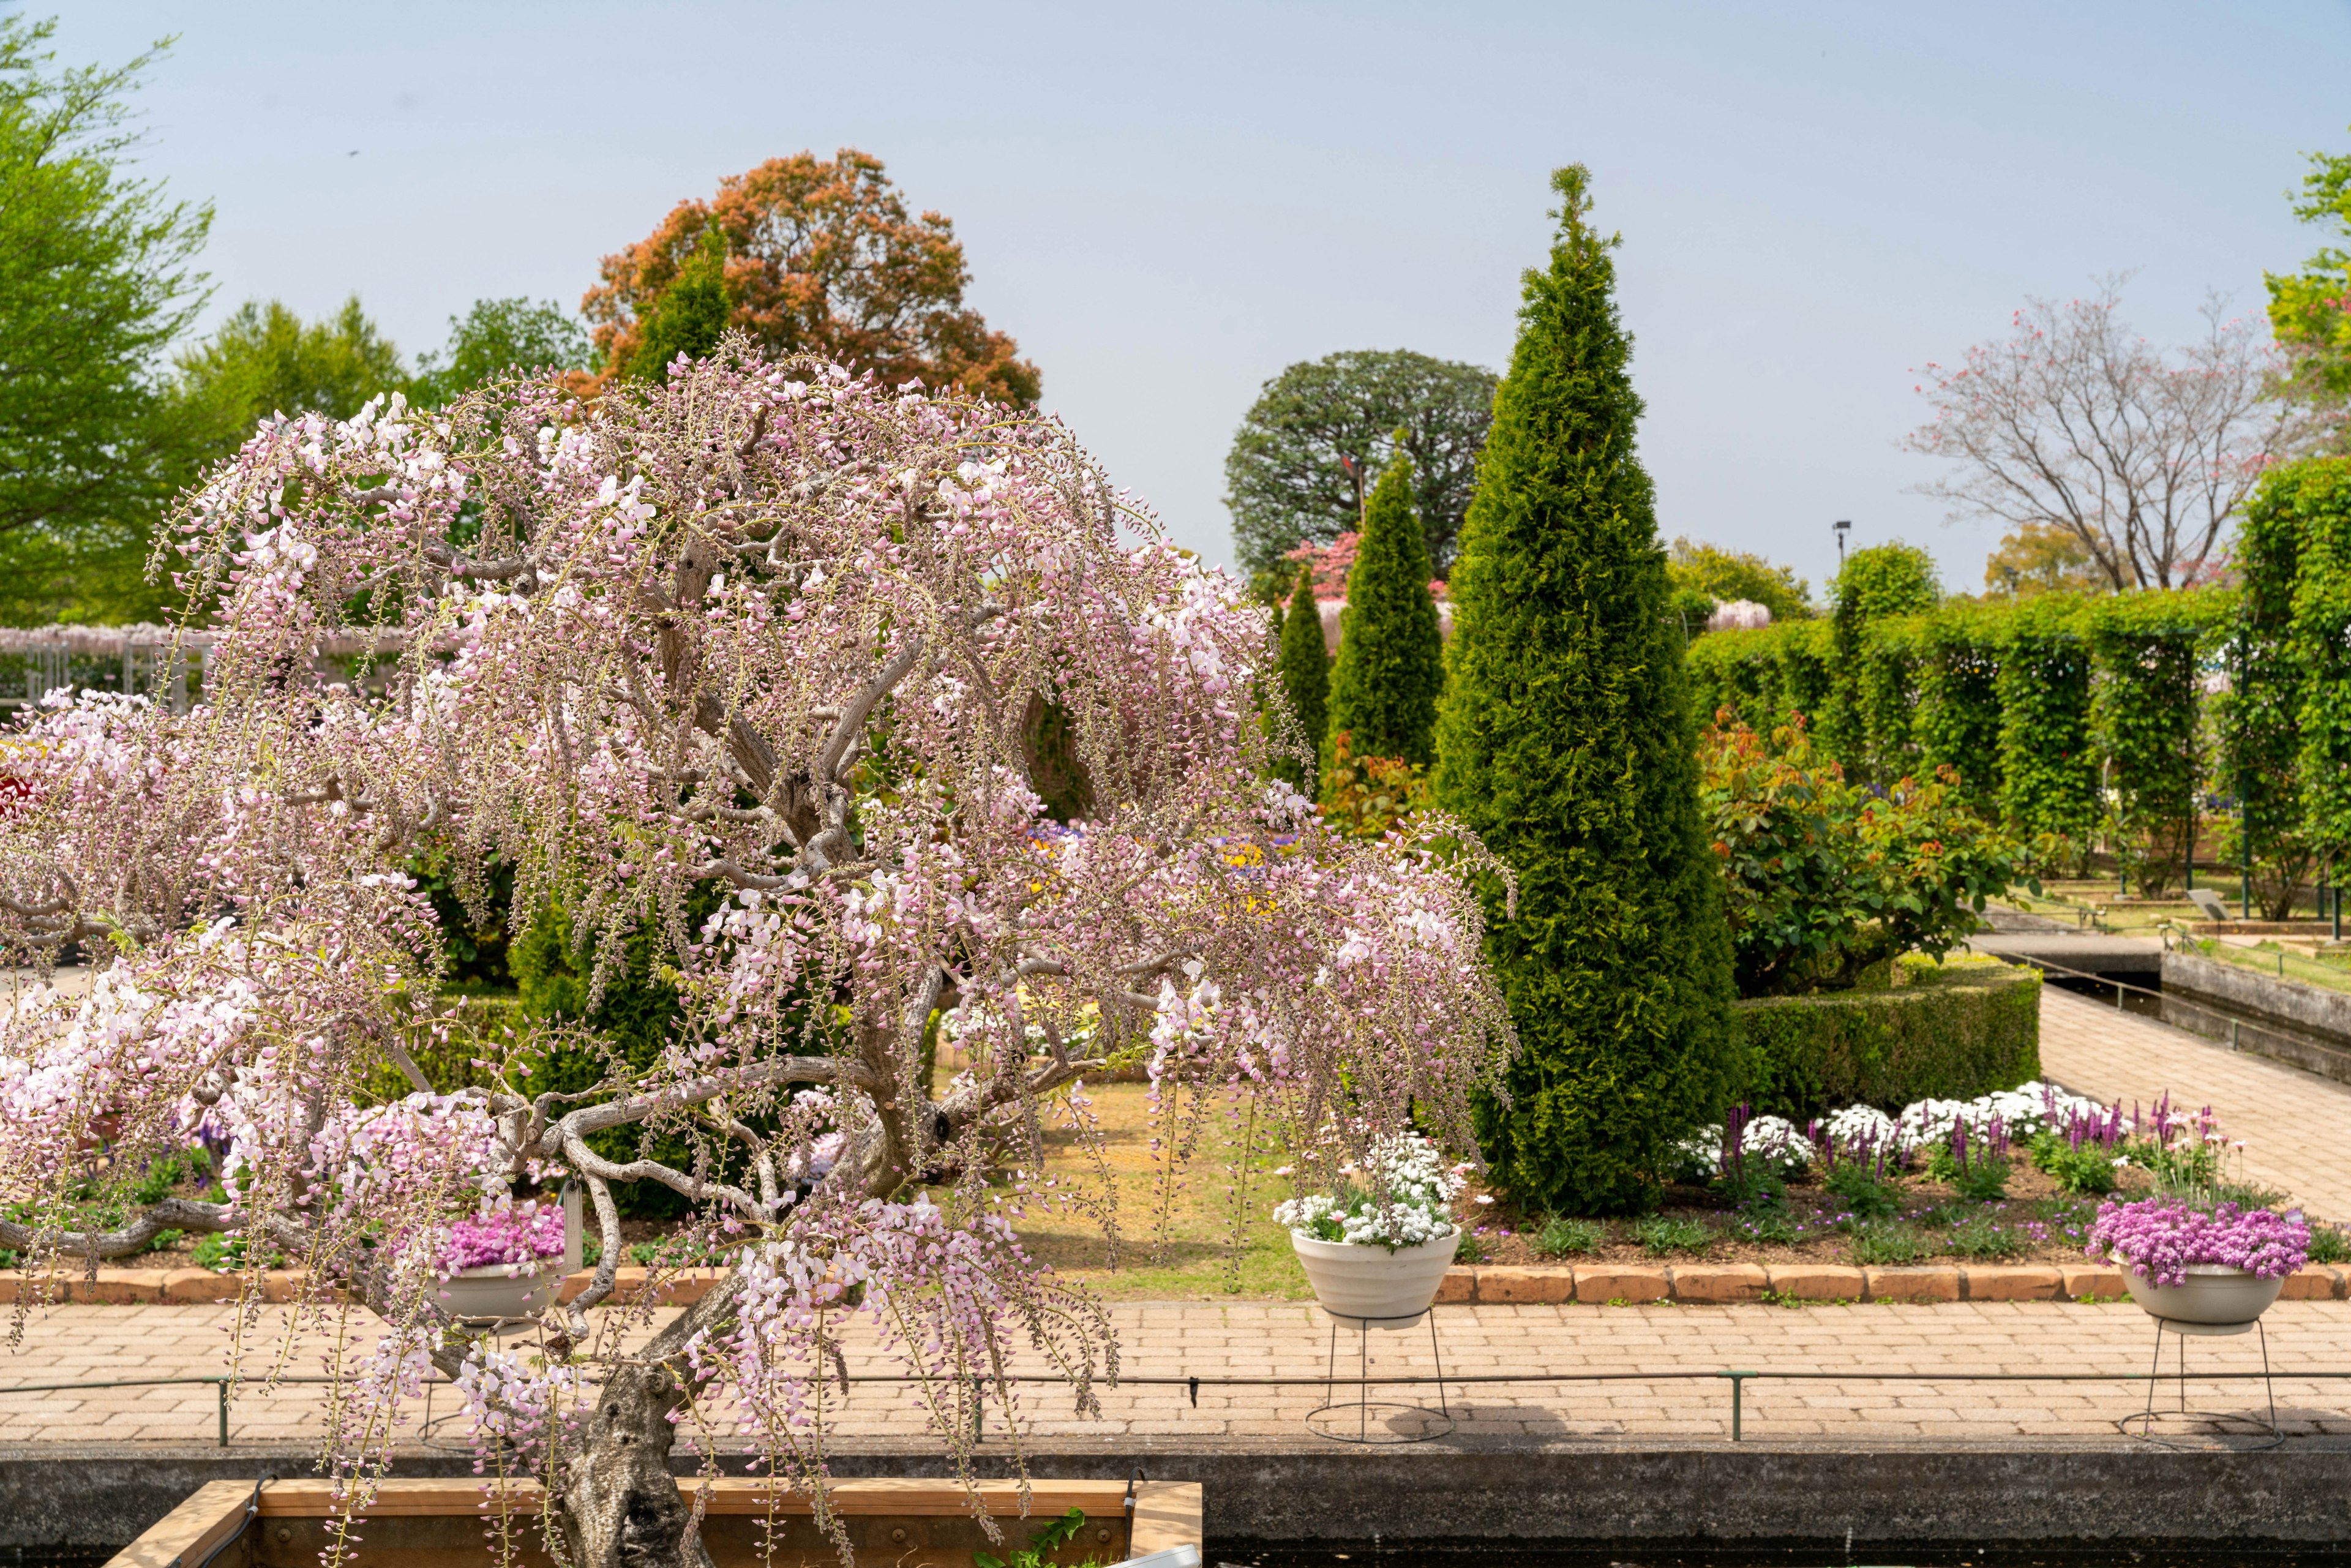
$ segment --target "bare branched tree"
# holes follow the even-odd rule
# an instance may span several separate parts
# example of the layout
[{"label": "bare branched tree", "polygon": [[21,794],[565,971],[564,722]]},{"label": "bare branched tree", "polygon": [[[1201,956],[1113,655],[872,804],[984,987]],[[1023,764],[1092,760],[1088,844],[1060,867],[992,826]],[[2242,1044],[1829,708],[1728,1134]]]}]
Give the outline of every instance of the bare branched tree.
[{"label": "bare branched tree", "polygon": [[2266,468],[2309,447],[2320,430],[2308,405],[2275,394],[2281,362],[2259,319],[2229,316],[2217,295],[2206,302],[2204,336],[2174,353],[2157,350],[2118,319],[2120,277],[2110,277],[2090,296],[2064,303],[2034,298],[2016,313],[2010,337],[1971,348],[1959,369],[1930,364],[1919,390],[1934,407],[1934,419],[1905,438],[1905,449],[1950,460],[1956,471],[1917,490],[1953,503],[1952,517],[1990,516],[2015,528],[2036,526],[2062,530],[2088,549],[2101,580],[2116,590],[2191,585],[2209,572],[2226,526]]}]

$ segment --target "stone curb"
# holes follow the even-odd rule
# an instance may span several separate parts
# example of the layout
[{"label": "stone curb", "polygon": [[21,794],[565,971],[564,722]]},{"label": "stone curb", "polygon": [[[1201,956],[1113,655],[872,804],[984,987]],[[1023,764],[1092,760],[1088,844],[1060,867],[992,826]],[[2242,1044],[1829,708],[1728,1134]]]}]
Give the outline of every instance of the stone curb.
[{"label": "stone curb", "polygon": [[[27,1300],[90,1304],[219,1303],[241,1300],[246,1277],[194,1268],[168,1270],[109,1270],[92,1280],[76,1272],[28,1277],[20,1270],[0,1270],[0,1305]],[[654,1301],[682,1304],[698,1300],[725,1272],[712,1268],[660,1271],[632,1267],[616,1269],[614,1301],[643,1300],[650,1289]],[[308,1280],[303,1271],[267,1270],[259,1275],[263,1300],[276,1303],[298,1299]],[[569,1301],[585,1291],[595,1276],[585,1270],[564,1277],[559,1300]]]},{"label": "stone curb", "polygon": [[[2019,1301],[2125,1299],[2126,1291],[2120,1270],[2093,1264],[1957,1267],[1872,1268],[1802,1263],[1769,1265],[1599,1265],[1542,1268],[1491,1266],[1449,1268],[1436,1298],[1440,1304],[1629,1304],[1669,1301],[1690,1305],[1758,1301]],[[28,1279],[20,1271],[0,1271],[0,1305],[31,1300],[90,1304],[225,1303],[241,1299],[244,1277],[184,1269],[107,1270],[93,1281],[76,1274]],[[616,1270],[614,1301],[644,1299],[679,1304],[697,1301],[722,1274],[707,1269],[666,1271],[625,1267]],[[2312,1265],[2287,1278],[2281,1297],[2286,1300],[2351,1300],[2351,1270]],[[263,1300],[278,1303],[298,1299],[306,1279],[299,1271],[269,1270],[261,1275]],[[586,1291],[594,1275],[582,1270],[565,1277],[558,1298],[568,1302]]]},{"label": "stone curb", "polygon": [[[2005,1301],[2120,1300],[2127,1296],[2124,1274],[2112,1267],[2087,1264],[1960,1267],[1865,1268],[1814,1264],[1740,1265],[1600,1265],[1543,1268],[1489,1266],[1450,1268],[1439,1288],[1439,1304],[1625,1304],[1666,1301],[1699,1305],[1771,1300],[1805,1301]],[[2351,1300],[2351,1281],[2344,1269],[2312,1265],[2285,1279],[2283,1300]]]}]

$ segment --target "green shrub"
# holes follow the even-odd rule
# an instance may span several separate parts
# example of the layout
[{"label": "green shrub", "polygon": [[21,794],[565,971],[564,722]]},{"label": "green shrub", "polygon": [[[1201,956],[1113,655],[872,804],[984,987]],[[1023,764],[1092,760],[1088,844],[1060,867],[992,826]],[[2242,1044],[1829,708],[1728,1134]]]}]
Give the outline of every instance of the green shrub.
[{"label": "green shrub", "polygon": [[1881,619],[1870,623],[1863,632],[1856,693],[1862,761],[1857,777],[1886,787],[1908,778],[1918,770],[1919,750],[1914,728],[1919,704],[1920,630],[1924,617],[1900,616]]},{"label": "green shrub", "polygon": [[[1280,630],[1279,661],[1280,681],[1301,728],[1310,757],[1321,758],[1327,728],[1330,689],[1330,662],[1323,638],[1321,617],[1313,591],[1311,567],[1302,565]],[[1291,758],[1278,765],[1277,770],[1296,787],[1311,792],[1312,774],[1319,767]]]},{"label": "green shrub", "polygon": [[[683,1013],[676,990],[664,976],[655,933],[641,925],[626,943],[624,961],[591,1007],[593,958],[573,951],[571,921],[559,905],[544,913],[511,948],[510,964],[520,988],[520,1009],[536,1030],[531,1082],[535,1090],[579,1093],[592,1090],[616,1071],[627,1077],[653,1068]],[[649,1156],[684,1171],[695,1167],[696,1145],[676,1127],[647,1124],[591,1134],[586,1139],[597,1154],[621,1164]],[[624,1218],[655,1219],[680,1218],[692,1207],[685,1197],[656,1182],[616,1184],[613,1195]],[[613,1044],[611,1061],[562,1028],[567,1022],[589,1024]],[[697,925],[715,909],[715,894],[695,898],[688,911],[689,924]],[[703,1147],[716,1168],[726,1169],[732,1151],[713,1140]]]},{"label": "green shrub", "polygon": [[1636,1211],[1648,1205],[1676,1141],[1727,1104],[1733,1064],[1725,1009],[1731,996],[1729,942],[1700,820],[1680,629],[1667,621],[1667,587],[1649,478],[1634,455],[1640,403],[1628,377],[1630,345],[1614,302],[1613,240],[1590,226],[1586,170],[1559,170],[1560,226],[1548,266],[1527,273],[1519,331],[1451,581],[1456,623],[1439,723],[1437,793],[1517,874],[1517,910],[1506,916],[1499,886],[1489,888],[1488,952],[1522,1045],[1510,1071],[1510,1102],[1488,1106],[1479,1130],[1499,1180],[1530,1208],[1592,1214]]},{"label": "green shrub", "polygon": [[2351,459],[2326,459],[2298,465],[2294,503],[2299,522],[2297,573],[2294,583],[2291,656],[2302,682],[2297,765],[2305,829],[2321,858],[2342,864],[2351,851]]},{"label": "green shrub", "polygon": [[1733,721],[1765,729],[1787,721],[1780,692],[1782,671],[1779,651],[1787,632],[1777,625],[1760,629],[1735,629],[1711,633],[1692,643],[1685,653],[1694,713],[1705,721],[1727,710]]},{"label": "green shrub", "polygon": [[1595,1252],[1607,1242],[1608,1228],[1604,1222],[1563,1216],[1553,1216],[1545,1220],[1535,1239],[1535,1249],[1543,1255],[1552,1257],[1573,1256]]},{"label": "green shrub", "polygon": [[1738,988],[1747,998],[1847,988],[1898,955],[1918,951],[1936,957],[1956,947],[1976,928],[1976,911],[2021,879],[2022,847],[1978,814],[1958,792],[1955,776],[1903,779],[1881,792],[1849,784],[1840,765],[1817,756],[1805,727],[1793,723],[1765,739],[1748,727],[1709,728],[1700,743],[1700,800],[1722,873]]},{"label": "green shrub", "polygon": [[2000,743],[2001,717],[1998,688],[2001,614],[1977,606],[1954,604],[1919,619],[1917,686],[1918,706],[1913,723],[1921,761],[1928,768],[1950,768],[1957,773],[1961,792],[1980,810],[1994,810],[2001,795]]},{"label": "green shrub", "polygon": [[2246,507],[2232,549],[2241,585],[2225,657],[2231,688],[2222,709],[2221,729],[2226,759],[2212,781],[2241,801],[2232,861],[2250,866],[2257,904],[2268,921],[2291,918],[2294,894],[2308,877],[2317,854],[2304,817],[2300,782],[2302,711],[2306,683],[2295,646],[2296,594],[2305,510],[2340,506],[2350,465],[2338,458],[2317,458],[2286,465],[2265,476]]},{"label": "green shrub", "polygon": [[2351,1261],[2351,1239],[2343,1229],[2334,1226],[2314,1223],[2311,1226],[2308,1250],[2308,1261],[2317,1264],[2339,1264]]},{"label": "green shrub", "polygon": [[1328,726],[1332,734],[1349,734],[1354,754],[1426,765],[1434,759],[1436,712],[1444,678],[1443,650],[1423,529],[1413,511],[1410,461],[1399,451],[1369,498],[1361,541],[1349,578],[1338,653],[1331,675]]},{"label": "green shrub", "polygon": [[2114,1149],[2095,1142],[2085,1142],[2077,1146],[2069,1145],[2063,1134],[2047,1129],[2033,1137],[2028,1150],[2034,1164],[2055,1182],[2064,1192],[2095,1197],[2112,1192],[2116,1184]]},{"label": "green shrub", "polygon": [[2096,601],[2089,619],[2094,671],[2093,720],[2110,794],[2109,833],[2129,883],[2147,897],[2161,897],[2180,875],[2194,824],[2199,780],[2199,656],[2207,627],[2231,611],[2226,596],[2206,592],[2142,591]]},{"label": "green shrub", "polygon": [[1732,1009],[1744,1072],[1742,1096],[1759,1111],[1800,1121],[1857,1103],[1894,1109],[1926,1098],[1969,1099],[2038,1078],[2039,974],[1986,959],[1953,958],[1938,966],[1911,957],[1895,967],[1899,984],[1891,988],[1740,1001]]},{"label": "green shrub", "polygon": [[1919,548],[1896,542],[1853,551],[1831,586],[1833,678],[1817,726],[1832,753],[1868,782],[1886,782],[1907,769],[1882,776],[1872,768],[1872,729],[1897,750],[1907,747],[1908,727],[1907,641],[1890,642],[1884,650],[1897,667],[1872,674],[1871,627],[1887,619],[1911,615],[1932,608],[1940,595],[1932,557]]},{"label": "green shrub", "polygon": [[2008,617],[1998,684],[2001,710],[2001,762],[2003,811],[2011,828],[2032,838],[2048,837],[2060,862],[2079,862],[2100,819],[2097,797],[2100,765],[2091,722],[2091,662],[2081,623],[2081,601],[2069,595],[2051,592],[2024,601]]},{"label": "green shrub", "polygon": [[1637,1221],[1634,1228],[1634,1239],[1651,1256],[1660,1256],[1675,1253],[1700,1253],[1710,1248],[1716,1239],[1714,1229],[1696,1219],[1653,1215]]},{"label": "green shrub", "polygon": [[1996,1201],[2004,1198],[2012,1165],[2006,1155],[1979,1141],[1962,1145],[1955,1136],[1954,1143],[1933,1149],[1928,1163],[1928,1173],[1935,1179],[1948,1184],[1960,1198],[1978,1203]]}]

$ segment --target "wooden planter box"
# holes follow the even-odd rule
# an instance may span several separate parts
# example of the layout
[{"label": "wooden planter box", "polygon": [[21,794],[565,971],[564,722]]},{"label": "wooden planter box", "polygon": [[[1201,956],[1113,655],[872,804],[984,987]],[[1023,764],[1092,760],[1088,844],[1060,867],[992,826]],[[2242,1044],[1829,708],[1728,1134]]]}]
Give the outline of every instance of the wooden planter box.
[{"label": "wooden planter box", "polygon": [[[1114,1481],[1035,1481],[1029,1518],[1021,1519],[1015,1482],[982,1481],[978,1492],[1005,1536],[1005,1545],[989,1543],[956,1483],[924,1479],[835,1480],[831,1492],[861,1562],[906,1568],[971,1568],[976,1550],[1007,1557],[1036,1531],[1077,1506],[1087,1516],[1084,1530],[1050,1560],[1107,1563],[1201,1540],[1202,1489],[1197,1483],[1138,1481],[1129,1514],[1127,1484]],[[226,1541],[212,1568],[316,1568],[335,1510],[324,1479],[265,1482],[260,1490],[258,1516],[238,1535],[256,1490],[250,1482],[209,1482],[113,1559],[108,1568],[197,1568]],[[490,1568],[496,1558],[484,1521],[490,1495],[477,1479],[384,1480],[368,1511],[358,1557],[362,1568]],[[718,1568],[758,1568],[773,1494],[777,1568],[836,1568],[839,1554],[813,1523],[806,1500],[758,1479],[727,1478],[712,1484],[701,1535]],[[537,1521],[516,1521],[517,1568],[553,1568],[537,1538]],[[508,1492],[517,1512],[537,1513],[544,1496],[537,1483],[518,1482]],[[687,1477],[679,1483],[690,1500],[706,1483]]]}]

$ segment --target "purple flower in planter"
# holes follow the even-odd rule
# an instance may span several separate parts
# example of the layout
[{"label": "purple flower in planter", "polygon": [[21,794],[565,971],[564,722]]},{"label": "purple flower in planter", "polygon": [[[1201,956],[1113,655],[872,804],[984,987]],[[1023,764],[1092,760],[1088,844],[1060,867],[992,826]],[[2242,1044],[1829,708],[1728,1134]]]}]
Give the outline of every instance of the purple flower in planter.
[{"label": "purple flower in planter", "polygon": [[442,1262],[450,1272],[483,1266],[528,1264],[564,1252],[564,1217],[559,1207],[528,1204],[495,1209],[461,1218],[453,1224]]},{"label": "purple flower in planter", "polygon": [[2087,1256],[2118,1255],[2135,1273],[2163,1286],[2183,1284],[2189,1266],[2233,1266],[2262,1278],[2280,1278],[2300,1269],[2306,1261],[2310,1230],[2298,1210],[2283,1215],[2265,1208],[2243,1209],[2231,1202],[2207,1209],[2176,1198],[2158,1197],[2128,1202],[2111,1199],[2101,1205],[2085,1249]]}]

